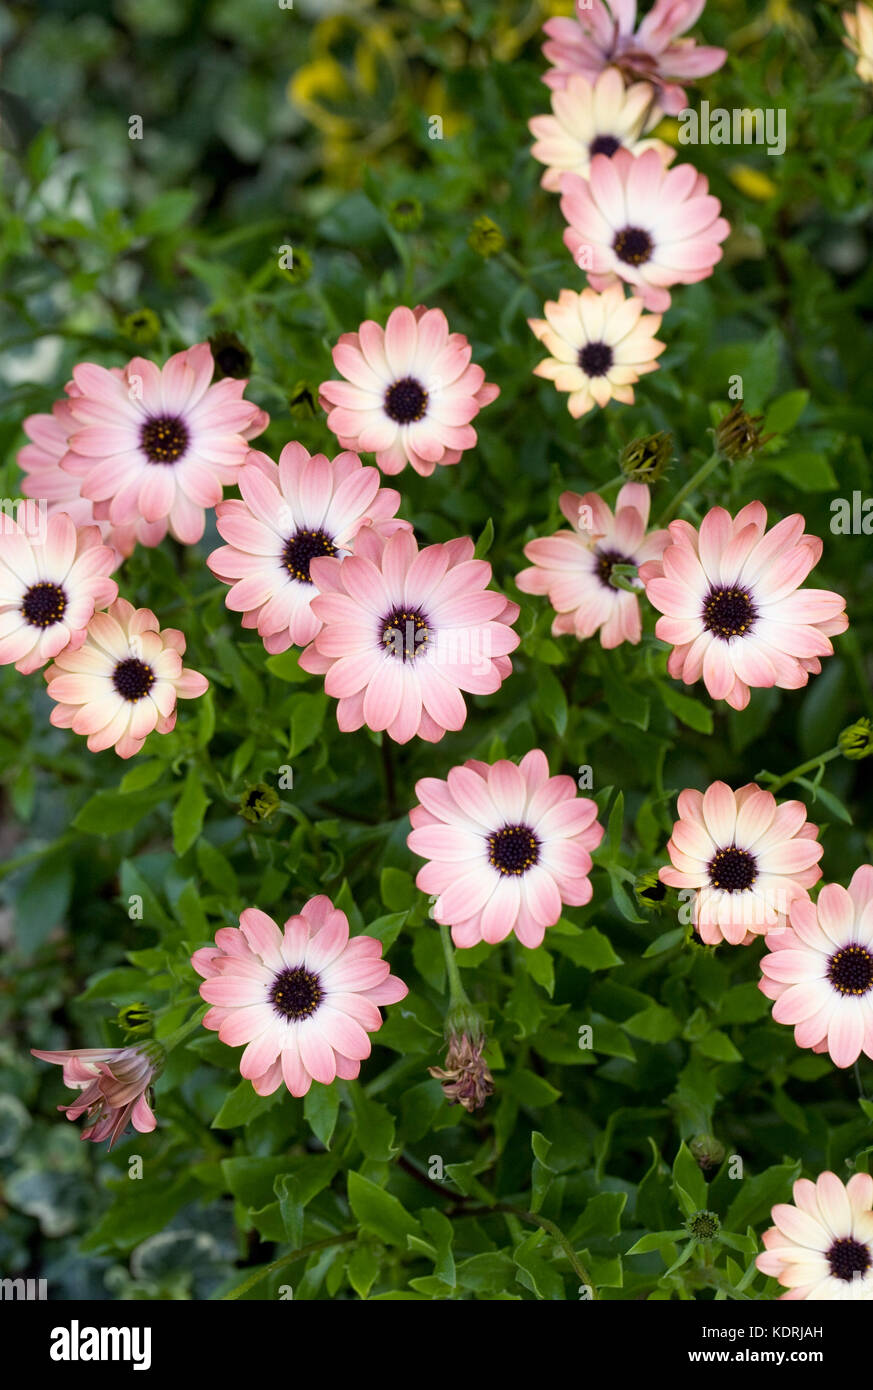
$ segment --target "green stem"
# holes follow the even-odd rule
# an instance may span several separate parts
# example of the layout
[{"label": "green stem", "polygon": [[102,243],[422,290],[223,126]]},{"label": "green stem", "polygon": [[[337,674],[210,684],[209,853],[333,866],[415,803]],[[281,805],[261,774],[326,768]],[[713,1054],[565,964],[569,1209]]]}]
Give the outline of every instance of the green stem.
[{"label": "green stem", "polygon": [[469,1005],[470,1002],[462,983],[450,935],[449,926],[438,923],[445,959],[450,993],[449,1010],[459,1005]]},{"label": "green stem", "polygon": [[695,473],[692,477],[679,491],[665,509],[655,524],[656,528],[662,528],[674,516],[688,496],[707,479],[721,461],[721,455],[716,451]]},{"label": "green stem", "polygon": [[350,1243],[358,1239],[358,1231],[340,1233],[302,1247],[258,1270],[244,1282],[223,1296],[222,1301],[237,1300],[262,1280],[283,1268],[320,1250],[338,1244]]},{"label": "green stem", "polygon": [[822,766],[836,757],[840,756],[841,750],[837,746],[824,753],[816,756],[799,765],[783,776],[770,784],[767,789],[772,793],[774,793],[806,773]]},{"label": "green stem", "polygon": [[193,1016],[171,1034],[169,1038],[159,1040],[164,1049],[168,1053],[187,1037],[198,1029],[209,1007],[208,1005],[198,1009]]}]

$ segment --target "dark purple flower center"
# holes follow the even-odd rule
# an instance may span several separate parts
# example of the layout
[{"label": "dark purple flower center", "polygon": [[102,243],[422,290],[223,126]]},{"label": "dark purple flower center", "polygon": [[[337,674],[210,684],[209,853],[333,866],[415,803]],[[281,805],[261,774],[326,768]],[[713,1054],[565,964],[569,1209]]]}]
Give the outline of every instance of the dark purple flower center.
[{"label": "dark purple flower center", "polygon": [[276,976],[271,987],[269,998],[276,1012],[287,1020],[298,1021],[311,1017],[317,1010],[324,997],[324,990],[317,975],[306,970],[302,967],[284,970]]},{"label": "dark purple flower center", "polygon": [[599,377],[605,375],[613,364],[614,356],[612,347],[602,342],[589,342],[578,351],[577,360],[579,367],[590,377]]},{"label": "dark purple flower center", "polygon": [[710,881],[714,888],[733,893],[746,891],[754,884],[758,873],[757,859],[750,853],[734,845],[716,851],[708,866]]},{"label": "dark purple flower center", "polygon": [[141,699],[148,693],[155,681],[155,673],[149,665],[137,658],[128,658],[118,663],[113,672],[112,677],[114,686],[123,699],[132,703]]},{"label": "dark purple flower center", "polygon": [[140,445],[150,464],[171,464],[177,462],[184,454],[189,444],[189,434],[186,425],[177,417],[162,416],[151,418],[142,425],[140,437]]},{"label": "dark purple flower center", "polygon": [[42,628],[47,628],[60,621],[67,607],[67,597],[62,587],[50,582],[39,582],[30,586],[24,594],[20,611],[31,626]]},{"label": "dark purple flower center", "polygon": [[393,657],[406,661],[425,655],[428,649],[429,633],[429,622],[422,609],[411,608],[405,609],[395,609],[381,620],[381,642],[386,652]]},{"label": "dark purple flower center", "polygon": [[590,156],[592,157],[598,154],[603,154],[610,157],[621,147],[621,141],[615,137],[610,135],[598,135],[591,143],[589,147]]},{"label": "dark purple flower center", "polygon": [[649,260],[653,252],[654,244],[650,235],[646,230],[635,227],[625,227],[616,233],[613,243],[613,249],[618,259],[629,265],[638,266]]},{"label": "dark purple flower center", "polygon": [[511,876],[521,876],[538,862],[540,846],[537,838],[527,825],[518,824],[505,826],[487,837],[489,863],[502,875]]},{"label": "dark purple flower center", "polygon": [[713,586],[704,602],[702,618],[705,629],[723,640],[727,640],[744,635],[748,632],[758,615],[748,591],[737,587]]},{"label": "dark purple flower center", "polygon": [[613,588],[610,581],[614,566],[621,564],[634,564],[635,562],[614,549],[606,550],[595,549],[596,573],[600,582],[604,587]]},{"label": "dark purple flower center", "polygon": [[871,1265],[871,1255],[867,1245],[849,1236],[835,1241],[826,1253],[832,1276],[850,1284],[855,1275],[865,1275]]},{"label": "dark purple flower center", "polygon": [[848,996],[863,996],[873,987],[873,955],[864,945],[852,944],[841,948],[830,957],[828,964],[828,979],[838,993]]},{"label": "dark purple flower center", "polygon": [[425,415],[428,403],[428,394],[420,383],[412,377],[406,377],[395,382],[387,389],[384,399],[384,409],[388,416],[397,423],[403,425],[419,421]]},{"label": "dark purple flower center", "polygon": [[334,556],[337,552],[337,548],[331,538],[322,530],[307,530],[301,529],[286,541],[282,558],[282,564],[294,578],[301,582],[311,584],[310,565],[312,559],[325,556]]}]

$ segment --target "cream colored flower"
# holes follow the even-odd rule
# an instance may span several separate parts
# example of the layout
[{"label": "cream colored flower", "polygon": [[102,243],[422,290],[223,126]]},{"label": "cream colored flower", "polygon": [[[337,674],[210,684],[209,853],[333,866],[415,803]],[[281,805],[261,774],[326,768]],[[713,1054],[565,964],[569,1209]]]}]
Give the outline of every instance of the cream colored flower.
[{"label": "cream colored flower", "polygon": [[865,3],[857,3],[854,14],[849,11],[841,12],[846,34],[843,42],[857,58],[855,73],[864,82],[873,83],[873,8]]},{"label": "cream colored flower", "polygon": [[593,82],[578,74],[569,78],[566,87],[552,92],[552,115],[540,115],[531,119],[528,126],[537,140],[532,149],[533,156],[548,167],[541,180],[542,187],[559,192],[562,174],[571,172],[587,178],[592,157],[596,154],[611,156],[620,148],[626,148],[634,154],[653,148],[659,153],[666,168],[675,156],[675,151],[659,139],[645,139],[645,132],[657,124],[661,113],[654,103],[655,91],[647,82],[637,82],[627,88],[617,68],[606,68]]},{"label": "cream colored flower", "polygon": [[624,403],[632,403],[634,399],[633,385],[641,375],[657,369],[656,359],[666,346],[654,337],[661,325],[661,316],[644,313],[642,301],[634,297],[625,298],[622,287],[615,285],[600,293],[588,287],[580,293],[565,289],[561,291],[557,302],[549,301],[544,306],[545,320],[528,320],[533,332],[551,354],[534,368],[534,374],[552,380],[557,390],[569,393],[568,409],[575,419],[597,406],[603,407],[613,398]]}]

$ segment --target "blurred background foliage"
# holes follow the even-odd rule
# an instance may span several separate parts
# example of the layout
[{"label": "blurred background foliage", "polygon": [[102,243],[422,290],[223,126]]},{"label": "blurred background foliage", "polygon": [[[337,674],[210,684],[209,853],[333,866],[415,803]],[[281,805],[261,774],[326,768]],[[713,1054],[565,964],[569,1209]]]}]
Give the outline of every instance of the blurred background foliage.
[{"label": "blurred background foliage", "polygon": [[[694,33],[729,50],[728,63],[696,91],[714,106],[785,108],[789,143],[781,159],[756,146],[679,148],[707,175],[734,229],[712,279],[675,291],[659,370],[637,387],[637,403],[572,421],[552,387],[530,375],[540,354],[525,321],[580,277],[563,246],[558,200],[540,190],[525,121],[548,106],[538,34],[543,19],[571,7],[541,0],[410,0],[406,5],[258,0],[44,0],[0,5],[2,494],[18,497],[22,418],[50,407],[79,359],[119,366],[139,351],[158,359],[204,337],[233,333],[253,360],[249,392],[273,417],[262,446],[275,457],[289,439],[334,452],[316,397],[337,335],[404,302],[442,306],[502,394],[479,418],[479,448],[430,479],[402,474],[403,510],[425,542],[474,535],[511,597],[525,541],[560,525],[557,495],[613,480],[620,449],[637,434],[671,429],[677,460],[654,497],[657,511],[704,459],[733,374],[777,436],[754,461],[720,468],[686,514],[761,497],[774,519],[800,509],[826,546],[813,582],[846,593],[852,626],[821,676],[800,692],[758,692],[739,716],[671,683],[651,623],[638,650],[551,638],[545,602],[523,597],[516,671],[495,698],[471,700],[467,726],[438,745],[396,749],[389,777],[375,735],[338,735],[333,705],[290,655],[271,659],[227,610],[203,559],[216,542],[137,551],[119,573],[122,594],[187,632],[189,664],[209,674],[212,691],[128,766],[51,726],[41,677],[0,673],[2,794],[0,1272],[46,1276],[51,1298],[206,1298],[249,1284],[241,1296],[437,1298],[578,1298],[575,1249],[603,1298],[774,1297],[775,1285],[748,1269],[772,1201],[786,1199],[795,1174],[870,1167],[873,1074],[865,1061],[859,1079],[796,1047],[756,989],[758,948],[711,950],[687,941],[673,902],[640,901],[634,880],[663,863],[677,789],[782,772],[832,746],[842,726],[871,712],[871,538],[830,532],[832,500],[873,495],[869,448],[873,433],[873,101],[842,46],[838,4],[735,0],[710,5]],[[389,1013],[359,1084],[260,1101],[237,1074],[238,1054],[203,1032],[175,1051],[157,1089],[158,1131],[127,1139],[109,1156],[56,1115],[61,1080],[27,1050],[117,1041],[116,1007],[144,999],[167,1037],[199,1002],[188,954],[254,902],[281,920],[322,890],[383,941],[411,996]],[[487,1013],[496,1096],[473,1118],[449,1107],[425,1069],[441,1061],[445,963],[404,843],[415,781],[469,757],[515,756],[545,748],[553,773],[589,765],[608,836],[597,856],[594,903],[569,913],[535,953],[512,943],[460,953],[466,988]],[[843,881],[872,853],[868,763],[833,762],[807,802],[823,829],[825,878]],[[696,1259],[671,1275],[684,1200],[716,1211],[734,1237],[707,1276]],[[275,816],[254,826],[239,815],[240,799],[294,767]],[[483,215],[499,228],[483,257],[469,238]],[[422,206],[419,226],[398,231],[395,202]],[[295,270],[279,269],[279,248],[291,245]],[[577,1045],[582,1025],[593,1026],[593,1050]],[[730,1177],[730,1154],[742,1156],[745,1178]]]}]

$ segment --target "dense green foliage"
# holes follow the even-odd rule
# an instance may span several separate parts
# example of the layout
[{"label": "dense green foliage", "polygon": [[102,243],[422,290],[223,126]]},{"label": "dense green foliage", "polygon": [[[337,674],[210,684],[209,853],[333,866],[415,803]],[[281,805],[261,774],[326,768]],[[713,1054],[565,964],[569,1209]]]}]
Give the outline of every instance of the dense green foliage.
[{"label": "dense green foliage", "polygon": [[[773,1201],[788,1200],[795,1175],[870,1168],[873,1073],[863,1057],[858,1077],[796,1046],[756,987],[761,946],[704,948],[678,920],[675,895],[644,906],[633,884],[663,863],[679,789],[781,774],[831,748],[844,725],[873,711],[870,683],[873,577],[870,536],[831,532],[833,499],[873,496],[871,91],[855,78],[834,4],[712,3],[697,30],[731,56],[696,92],[719,106],[785,107],[789,142],[782,158],[753,147],[690,147],[734,229],[712,279],[675,290],[659,369],[637,387],[637,402],[571,421],[562,397],[530,372],[541,354],[525,320],[581,277],[564,247],[557,199],[539,188],[525,121],[548,106],[538,34],[547,7],[509,0],[338,5],[300,0],[289,11],[265,0],[44,0],[38,7],[12,2],[0,18],[3,153],[1,492],[18,496],[22,418],[52,405],[78,360],[121,366],[139,351],[157,360],[223,330],[235,332],[254,358],[248,395],[273,417],[261,446],[275,458],[287,440],[335,453],[316,395],[337,336],[401,303],[440,305],[502,394],[478,419],[479,445],[455,468],[401,475],[402,513],[426,542],[470,534],[494,567],[494,585],[523,604],[513,674],[495,697],[470,699],[467,725],[441,742],[381,750],[378,734],[340,734],[322,683],[242,630],[205,562],[215,528],[199,547],[139,548],[118,574],[122,594],[187,634],[187,662],[210,677],[210,695],[181,707],[178,727],[127,764],[50,725],[43,679],[2,668],[0,750],[3,808],[0,1160],[0,1270],[46,1276],[52,1298],[214,1298],[244,1286],[243,1297],[350,1298],[577,1299],[585,1270],[599,1298],[776,1297],[778,1287],[752,1266]],[[812,583],[846,594],[851,628],[804,691],[758,691],[740,714],[670,680],[650,609],[639,648],[550,637],[551,609],[514,589],[525,541],[559,528],[558,495],[614,480],[622,446],[651,430],[672,430],[677,461],[653,490],[656,515],[705,459],[734,374],[776,438],[752,461],[719,467],[683,514],[762,499],[774,520],[799,510],[826,545]],[[166,1038],[200,1006],[190,954],[252,904],[283,920],[315,893],[328,892],[358,930],[378,935],[410,996],[390,1009],[359,1081],[261,1100],[238,1074],[239,1054],[199,1028],[173,1051],[156,1090],[157,1131],[127,1136],[109,1155],[57,1115],[61,1078],[28,1050],[118,1042],[117,1007],[144,1000]],[[457,953],[467,992],[487,1016],[495,1096],[473,1117],[448,1104],[426,1068],[440,1063],[447,993],[442,948],[405,841],[416,780],[471,758],[517,757],[539,746],[556,774],[590,766],[606,837],[595,858],[593,903],[567,912],[536,952],[512,942]],[[833,760],[816,782],[792,785],[822,829],[825,879],[842,882],[873,856],[868,763]],[[716,1211],[728,1236],[663,1278],[685,1247],[682,1222],[699,1207]],[[251,825],[237,808],[254,783],[277,787],[280,767],[294,772],[271,819]],[[467,241],[479,216],[499,226],[506,246],[484,259]],[[424,207],[419,228],[398,232],[388,209],[410,196]],[[724,1156],[704,1171],[688,1147],[712,1135]],[[293,245],[296,271],[279,269],[278,248]],[[145,308],[157,318],[152,329],[128,318]],[[443,139],[428,138],[432,115],[443,117]]]}]

